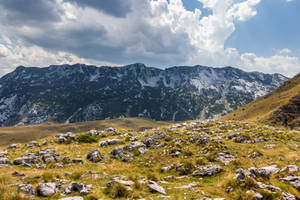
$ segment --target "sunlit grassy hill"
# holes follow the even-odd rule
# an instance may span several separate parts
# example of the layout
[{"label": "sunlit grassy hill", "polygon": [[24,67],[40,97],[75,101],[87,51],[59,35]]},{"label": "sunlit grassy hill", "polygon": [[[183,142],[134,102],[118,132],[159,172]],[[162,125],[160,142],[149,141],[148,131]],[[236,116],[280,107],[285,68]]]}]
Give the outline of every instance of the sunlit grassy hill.
[{"label": "sunlit grassy hill", "polygon": [[276,90],[248,104],[239,108],[223,118],[224,119],[241,120],[261,122],[270,122],[275,124],[296,127],[300,127],[300,73],[293,78],[287,81]]}]

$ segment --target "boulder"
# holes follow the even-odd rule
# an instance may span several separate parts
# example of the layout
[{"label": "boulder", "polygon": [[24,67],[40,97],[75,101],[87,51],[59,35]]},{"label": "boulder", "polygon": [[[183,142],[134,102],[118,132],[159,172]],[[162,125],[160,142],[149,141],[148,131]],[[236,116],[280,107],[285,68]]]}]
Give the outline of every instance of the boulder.
[{"label": "boulder", "polygon": [[128,187],[132,186],[134,183],[135,182],[131,181],[118,180],[117,179],[108,183],[107,184],[107,188],[111,188],[112,187],[116,184],[117,184],[117,183],[125,186]]},{"label": "boulder", "polygon": [[71,191],[79,192],[81,196],[82,195],[86,195],[91,192],[90,191],[92,187],[92,185],[87,185],[87,186],[81,183],[76,182],[72,182],[67,186],[69,187],[66,187],[63,194],[66,195],[70,194],[73,192]]},{"label": "boulder", "polygon": [[77,196],[73,196],[75,197],[60,198],[59,200],[84,200],[83,197]]},{"label": "boulder", "polygon": [[165,195],[166,193],[163,187],[159,185],[155,182],[153,181],[149,181],[148,183],[148,187],[149,187],[151,191],[160,193]]},{"label": "boulder", "polygon": [[101,141],[99,144],[100,147],[105,147],[111,145],[121,144],[123,142],[121,140],[117,139],[111,139],[109,140]]},{"label": "boulder", "polygon": [[300,190],[300,176],[289,176],[279,179],[282,180],[288,183],[294,187],[295,188],[299,190]]},{"label": "boulder", "polygon": [[227,152],[221,152],[223,153],[218,153],[216,156],[215,160],[222,162],[224,165],[229,165],[231,161],[235,160],[235,157],[229,153]]},{"label": "boulder", "polygon": [[16,144],[12,144],[8,146],[7,149],[13,149],[18,148],[18,145]]},{"label": "boulder", "polygon": [[97,136],[101,133],[99,131],[95,130],[91,130],[87,132],[90,136]]},{"label": "boulder", "polygon": [[0,165],[11,165],[12,164],[8,158],[4,157],[0,157]]},{"label": "boulder", "polygon": [[59,189],[59,185],[58,185],[55,183],[41,183],[43,184],[39,184],[37,188],[37,195],[43,197],[47,197],[52,195],[56,193]]},{"label": "boulder", "polygon": [[39,143],[36,141],[32,141],[29,143],[25,145],[30,148],[40,147]]},{"label": "boulder", "polygon": [[26,195],[31,196],[35,196],[35,194],[33,186],[30,184],[22,183],[17,185],[18,187],[18,192],[20,192]]},{"label": "boulder", "polygon": [[256,179],[256,176],[252,174],[248,171],[240,168],[241,169],[236,170],[236,174],[235,178],[238,182],[242,182],[246,179],[244,178],[251,178]]},{"label": "boulder", "polygon": [[26,164],[36,164],[40,162],[40,160],[38,156],[34,156],[36,155],[34,154],[29,153],[31,154],[26,154],[25,156],[18,158],[16,158],[13,162],[14,165],[21,165],[25,163]]},{"label": "boulder", "polygon": [[76,159],[72,159],[72,163],[77,163],[82,164],[83,162],[83,160],[79,158],[74,158]]},{"label": "boulder", "polygon": [[124,157],[124,151],[123,147],[115,147],[111,152],[111,153],[115,159],[120,159]]},{"label": "boulder", "polygon": [[206,166],[201,166],[197,167],[197,171],[196,169],[192,174],[194,176],[211,176],[221,172],[222,170],[222,168],[218,165],[204,165]]},{"label": "boulder", "polygon": [[88,160],[93,162],[97,162],[101,160],[101,155],[100,151],[96,150],[89,152],[87,156],[87,158]]},{"label": "boulder", "polygon": [[132,151],[138,148],[143,147],[145,148],[147,146],[143,143],[138,141],[134,141],[136,142],[133,142],[128,145],[124,147],[125,150]]},{"label": "boulder", "polygon": [[299,171],[299,170],[298,166],[294,165],[289,165],[287,166],[282,169],[281,168],[281,172],[287,172],[293,174]]},{"label": "boulder", "polygon": [[275,166],[277,165],[274,165],[265,167],[259,168],[257,168],[253,167],[248,169],[250,173],[254,174],[256,176],[265,177],[267,178],[274,174],[278,173],[279,171],[280,173],[280,169]]}]

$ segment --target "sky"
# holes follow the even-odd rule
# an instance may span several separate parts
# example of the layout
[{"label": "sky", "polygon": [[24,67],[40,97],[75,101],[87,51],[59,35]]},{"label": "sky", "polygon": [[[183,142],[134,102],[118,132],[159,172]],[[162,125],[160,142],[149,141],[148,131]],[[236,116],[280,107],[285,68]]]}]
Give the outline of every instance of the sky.
[{"label": "sky", "polygon": [[45,0],[41,1],[31,0],[0,0],[0,76],[12,71],[19,65],[44,67],[54,64],[69,64],[82,63],[100,66],[104,65],[117,66],[135,63],[144,63],[148,66],[163,68],[174,66],[189,65],[187,66],[199,65],[219,67],[228,66],[237,67],[246,71],[258,71],[268,73],[280,73],[290,77],[300,72],[300,0],[125,0]]}]

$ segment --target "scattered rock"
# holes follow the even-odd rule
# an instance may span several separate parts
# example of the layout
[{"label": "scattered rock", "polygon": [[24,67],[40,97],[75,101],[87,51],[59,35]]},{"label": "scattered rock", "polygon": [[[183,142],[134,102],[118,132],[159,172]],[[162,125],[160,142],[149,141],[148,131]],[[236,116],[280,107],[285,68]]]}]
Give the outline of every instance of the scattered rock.
[{"label": "scattered rock", "polygon": [[241,169],[236,170],[236,174],[235,178],[238,182],[242,182],[246,179],[244,178],[251,178],[256,179],[256,176],[249,172],[249,171],[239,168]]},{"label": "scattered rock", "polygon": [[98,136],[100,133],[100,131],[95,130],[91,130],[87,132],[90,136]]},{"label": "scattered rock", "polygon": [[121,140],[117,139],[111,139],[109,140],[101,141],[99,145],[101,147],[105,147],[111,145],[121,144],[123,142]]},{"label": "scattered rock", "polygon": [[0,165],[11,165],[12,164],[8,158],[4,157],[0,157]]},{"label": "scattered rock", "polygon": [[197,167],[197,171],[196,169],[192,174],[194,176],[211,176],[221,172],[222,170],[222,168],[218,165],[204,165],[206,166],[201,166]]},{"label": "scattered rock", "polygon": [[24,193],[26,195],[31,196],[35,196],[35,194],[33,186],[30,184],[22,183],[17,185],[18,187],[18,191]]},{"label": "scattered rock", "polygon": [[215,160],[219,161],[226,165],[229,165],[231,161],[235,160],[235,157],[229,153],[228,152],[224,152],[222,153],[218,153],[216,156]]},{"label": "scattered rock", "polygon": [[37,188],[37,195],[43,197],[47,197],[52,195],[56,193],[59,189],[59,185],[58,185],[55,183],[41,183],[43,184],[39,184]]},{"label": "scattered rock", "polygon": [[281,172],[287,172],[293,174],[299,171],[299,170],[298,166],[294,165],[289,165],[285,167],[286,168],[281,169]]},{"label": "scattered rock", "polygon": [[66,195],[70,194],[73,192],[71,191],[79,192],[81,196],[82,195],[86,195],[91,192],[89,191],[92,189],[92,185],[87,185],[87,186],[81,183],[73,182],[72,182],[67,186],[69,187],[66,187],[63,194]]},{"label": "scattered rock", "polygon": [[288,183],[294,187],[295,188],[299,190],[300,190],[300,176],[289,176],[279,179],[282,180]]},{"label": "scattered rock", "polygon": [[25,177],[25,174],[17,172],[18,171],[16,171],[11,174],[14,176]]},{"label": "scattered rock", "polygon": [[30,154],[26,154],[25,156],[18,158],[16,158],[13,162],[14,165],[32,164],[36,164],[40,162],[40,161],[39,157],[34,154],[28,153]]},{"label": "scattered rock", "polygon": [[141,142],[136,141],[134,142],[133,142],[128,145],[124,147],[125,150],[132,151],[138,148],[143,147],[145,148],[147,146],[145,144]]},{"label": "scattered rock", "polygon": [[18,148],[18,145],[16,144],[12,144],[8,146],[7,149],[13,149]]},{"label": "scattered rock", "polygon": [[155,182],[153,181],[149,181],[148,183],[148,187],[149,187],[151,191],[160,193],[165,195],[166,193],[163,187],[159,185]]},{"label": "scattered rock", "polygon": [[30,148],[40,147],[39,143],[36,141],[32,141],[29,143],[25,145]]},{"label": "scattered rock", "polygon": [[83,162],[83,160],[79,158],[74,158],[76,159],[72,159],[72,163],[77,163],[82,164]]},{"label": "scattered rock", "polygon": [[84,200],[83,197],[75,196],[73,197],[61,198],[58,200]]},{"label": "scattered rock", "polygon": [[120,159],[124,157],[124,151],[123,147],[115,147],[112,151],[111,153],[115,159]]},{"label": "scattered rock", "polygon": [[275,174],[281,171],[280,170],[280,169],[275,166],[277,165],[271,165],[273,166],[269,166],[260,168],[254,168],[256,167],[249,168],[250,173],[254,174],[256,176],[264,177],[269,178],[271,174],[272,175]]},{"label": "scattered rock", "polygon": [[75,140],[75,135],[71,132],[69,132],[65,134],[59,134],[54,137],[57,137],[58,139],[60,144],[65,143],[68,141],[70,142],[74,142]]},{"label": "scattered rock", "polygon": [[97,162],[101,160],[101,154],[99,150],[96,150],[89,152],[87,156],[87,158],[88,160],[93,162]]},{"label": "scattered rock", "polygon": [[133,181],[129,181],[119,180],[115,179],[117,180],[112,181],[108,183],[107,184],[107,188],[109,188],[113,187],[116,183],[129,187],[133,185],[135,183]]}]

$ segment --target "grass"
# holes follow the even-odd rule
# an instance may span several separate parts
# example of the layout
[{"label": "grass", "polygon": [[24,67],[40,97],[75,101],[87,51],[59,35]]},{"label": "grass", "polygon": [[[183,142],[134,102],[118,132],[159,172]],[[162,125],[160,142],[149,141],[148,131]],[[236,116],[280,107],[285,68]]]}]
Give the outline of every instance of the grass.
[{"label": "grass", "polygon": [[[140,141],[159,132],[165,132],[166,134],[162,141],[166,145],[158,149],[150,148],[146,154],[133,153],[134,161],[127,163],[111,158],[110,153],[116,145],[109,146],[102,148],[97,143],[85,143],[57,144],[55,138],[49,137],[37,141],[40,143],[45,140],[49,141],[49,145],[43,148],[55,149],[61,157],[78,158],[83,159],[83,164],[65,164],[65,168],[60,169],[54,168],[49,163],[46,169],[32,169],[14,165],[13,168],[0,168],[0,199],[9,199],[14,196],[22,195],[17,192],[16,187],[9,187],[10,184],[16,184],[22,182],[28,182],[36,188],[39,183],[46,182],[58,182],[62,179],[67,181],[64,186],[73,181],[94,185],[92,191],[85,199],[128,199],[149,198],[159,199],[160,194],[151,192],[141,181],[154,180],[164,187],[170,200],[177,199],[197,199],[202,197],[234,199],[251,199],[251,194],[246,194],[246,191],[257,186],[254,180],[248,180],[243,184],[237,184],[234,179],[236,169],[241,168],[247,169],[251,167],[263,167],[274,163],[281,168],[291,164],[299,165],[298,156],[300,152],[300,142],[292,138],[300,136],[299,132],[257,123],[250,123],[213,121],[208,124],[199,125],[198,130],[208,128],[205,132],[191,130],[190,125],[171,132],[166,126],[159,127],[155,130],[143,131],[135,131]],[[163,173],[160,168],[174,164],[181,164],[186,168],[195,169],[198,165],[213,164],[221,165],[223,169],[221,173],[208,177],[194,177],[190,174],[186,175],[176,168]],[[250,135],[252,139],[262,137],[272,140],[252,144],[244,143],[237,143],[232,139],[227,141],[228,135],[239,132],[243,135]],[[273,176],[269,179],[261,181],[281,188],[288,192],[299,196],[300,192],[281,180],[277,176]],[[188,137],[192,135],[200,136],[207,133],[212,139],[219,135],[223,137],[222,142],[213,141],[206,145],[188,142]],[[8,158],[12,160],[30,152],[36,153],[40,148],[30,149],[22,144],[20,148],[8,151]],[[117,138],[124,142],[121,146],[129,144],[132,137],[126,138],[119,135],[132,132],[126,129],[121,129],[119,134],[106,134],[96,139],[103,140]],[[214,159],[216,154],[225,151],[237,157],[235,161],[226,166]],[[116,178],[133,181],[132,191],[117,183],[112,189],[106,189],[106,184]],[[109,157],[97,163],[90,162],[86,159],[86,155],[95,149],[99,150],[103,156]],[[200,184],[192,190],[176,188],[191,183]],[[26,174],[27,178],[23,180],[11,175],[15,171]],[[177,157],[172,157],[171,152],[174,148],[183,152]],[[166,180],[167,175],[177,177],[188,176],[179,180]],[[276,194],[263,193],[265,199],[277,198]],[[263,155],[256,159],[249,157],[255,151]],[[232,193],[226,193],[226,187],[231,186],[235,189]],[[263,148],[266,144],[275,144],[272,150]],[[48,199],[61,199],[60,193]],[[219,128],[224,124],[227,128]],[[80,195],[75,192],[71,196]],[[37,196],[37,200],[44,199]],[[210,156],[204,155],[210,152]],[[278,174],[282,176],[286,174]]]},{"label": "grass", "polygon": [[77,123],[67,124],[57,124],[49,123],[38,125],[25,126],[13,127],[4,127],[0,128],[0,146],[2,146],[13,143],[23,143],[28,142],[33,140],[37,140],[51,136],[53,136],[59,133],[65,133],[70,131],[75,133],[86,132],[92,129],[104,129],[109,127],[124,128],[122,129],[143,130],[149,128],[153,128],[161,126],[166,126],[171,123],[165,122],[159,122],[143,118],[121,118],[123,119],[104,120],[88,122]]}]

